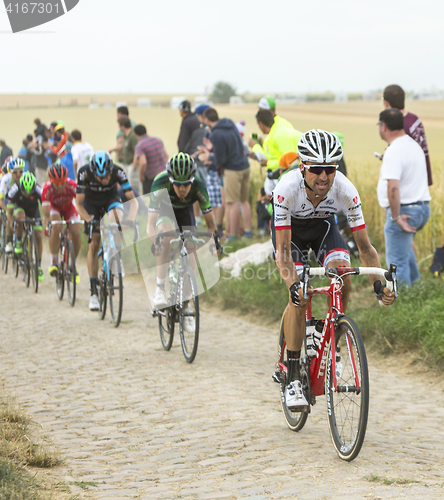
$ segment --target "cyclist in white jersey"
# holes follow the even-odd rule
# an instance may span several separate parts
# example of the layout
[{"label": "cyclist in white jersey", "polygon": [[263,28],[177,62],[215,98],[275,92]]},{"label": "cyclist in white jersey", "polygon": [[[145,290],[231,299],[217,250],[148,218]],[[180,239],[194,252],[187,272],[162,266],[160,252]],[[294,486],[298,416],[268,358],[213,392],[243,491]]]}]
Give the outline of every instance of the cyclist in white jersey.
[{"label": "cyclist in white jersey", "polygon": [[[272,239],[276,256],[276,263],[281,276],[289,289],[289,299],[284,322],[284,333],[287,346],[288,368],[285,396],[288,408],[296,408],[308,405],[302,391],[299,370],[299,360],[305,329],[305,312],[309,301],[304,299],[298,274],[303,265],[309,262],[308,256],[310,249],[314,251],[319,264],[325,267],[350,266],[350,258],[347,246],[339,232],[334,216],[342,210],[346,215],[359,251],[360,258],[364,266],[380,267],[379,257],[369,240],[362,212],[359,194],[353,184],[342,174],[336,171],[339,161],[342,157],[342,146],[337,136],[319,129],[306,132],[298,143],[298,153],[301,160],[298,170],[292,170],[283,176],[273,191]],[[394,294],[388,288],[384,287],[377,276],[370,275],[376,295],[386,306],[394,302]],[[346,309],[349,297],[351,282],[350,276],[345,276],[342,290],[344,310]]]},{"label": "cyclist in white jersey", "polygon": [[23,159],[19,158],[10,158],[7,167],[8,172],[0,179],[0,208],[7,213],[7,225],[6,227],[7,243],[5,247],[5,252],[12,252],[13,248],[13,228],[14,204],[9,202],[8,195],[9,192],[14,185],[19,183],[21,175],[22,175],[25,167],[25,163]]}]

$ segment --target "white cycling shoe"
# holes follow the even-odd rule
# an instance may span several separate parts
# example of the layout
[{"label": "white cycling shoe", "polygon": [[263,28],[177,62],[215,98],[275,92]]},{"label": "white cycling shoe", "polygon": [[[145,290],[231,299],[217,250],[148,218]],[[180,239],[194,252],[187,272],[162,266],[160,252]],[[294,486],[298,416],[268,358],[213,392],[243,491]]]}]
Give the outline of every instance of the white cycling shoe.
[{"label": "white cycling shoe", "polygon": [[298,380],[296,380],[291,382],[286,386],[285,391],[285,396],[286,404],[289,409],[296,408],[305,407],[309,405],[303,393],[302,388],[301,382]]},{"label": "white cycling shoe", "polygon": [[[184,329],[187,333],[194,334],[195,332],[196,325],[194,316],[185,316],[184,319]],[[184,309],[184,313],[194,314],[193,308],[192,310],[189,305]]]},{"label": "white cycling shoe", "polygon": [[89,308],[92,311],[99,311],[100,307],[100,305],[98,295],[93,295],[90,297]]},{"label": "white cycling shoe", "polygon": [[153,298],[153,306],[156,310],[165,308],[168,306],[168,302],[167,302],[165,290],[161,288],[157,287],[156,290],[155,294]]},{"label": "white cycling shoe", "polygon": [[7,253],[11,253],[13,250],[13,246],[12,242],[8,242],[5,247],[5,252]]}]

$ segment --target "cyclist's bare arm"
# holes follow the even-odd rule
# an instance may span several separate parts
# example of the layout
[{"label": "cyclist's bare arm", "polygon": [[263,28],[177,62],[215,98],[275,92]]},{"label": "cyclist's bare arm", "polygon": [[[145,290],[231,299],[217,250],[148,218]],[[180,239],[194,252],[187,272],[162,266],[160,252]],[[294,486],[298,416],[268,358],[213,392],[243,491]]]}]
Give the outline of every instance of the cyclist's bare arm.
[{"label": "cyclist's bare arm", "polygon": [[7,212],[7,207],[4,201],[4,198],[0,198],[0,207],[3,211]]},{"label": "cyclist's bare arm", "polygon": [[203,213],[203,217],[205,221],[207,228],[214,234],[216,230],[215,222],[214,221],[213,213],[212,211],[204,214]]},{"label": "cyclist's bare arm", "polygon": [[76,205],[77,211],[81,218],[84,220],[88,222],[93,219],[93,217],[89,215],[85,208],[84,207],[85,194],[83,193],[77,193],[76,196]]},{"label": "cyclist's bare arm", "polygon": [[285,282],[288,289],[294,282],[299,281],[299,279],[296,268],[293,262],[291,252],[291,229],[275,230],[276,240],[276,264],[282,278]]},{"label": "cyclist's bare arm", "polygon": [[[359,251],[360,260],[365,267],[381,267],[379,257],[374,247],[370,243],[366,229],[365,228],[355,231],[353,235]],[[391,305],[395,299],[394,293],[385,286],[383,298],[381,299],[384,305]],[[381,279],[377,276],[369,275],[369,278],[372,284]]]},{"label": "cyclist's bare arm", "polygon": [[134,221],[136,217],[139,205],[133,191],[132,190],[125,193],[127,198],[128,198],[130,205],[130,209],[128,217],[129,220]]},{"label": "cyclist's bare arm", "polygon": [[43,228],[46,228],[48,224],[50,217],[50,204],[47,204],[43,205],[42,203],[43,222]]}]

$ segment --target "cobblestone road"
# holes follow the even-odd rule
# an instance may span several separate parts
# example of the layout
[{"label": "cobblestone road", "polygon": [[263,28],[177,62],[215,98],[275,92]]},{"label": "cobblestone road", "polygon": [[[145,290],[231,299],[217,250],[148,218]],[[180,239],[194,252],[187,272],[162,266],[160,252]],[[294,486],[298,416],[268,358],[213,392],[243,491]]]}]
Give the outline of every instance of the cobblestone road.
[{"label": "cobblestone road", "polygon": [[[412,373],[389,370],[387,361],[370,359],[371,389],[369,424],[365,442],[359,457],[350,464],[337,458],[329,437],[324,398],[320,398],[302,432],[296,435],[287,428],[279,406],[278,386],[271,381],[277,341],[277,326],[259,326],[230,313],[203,309],[198,355],[192,366],[185,362],[177,338],[170,353],[162,350],[156,321],[149,317],[143,281],[125,278],[124,314],[121,326],[115,330],[107,318],[102,323],[96,313],[89,312],[86,273],[82,268],[82,280],[75,309],[57,299],[53,283],[48,277],[37,295],[10,274],[0,276],[0,298],[2,321],[0,340],[0,375],[9,391],[16,396],[59,448],[66,462],[59,474],[68,482],[96,482],[90,489],[94,499],[105,500],[189,498],[194,499],[242,498],[269,499],[279,498],[318,499],[444,498],[444,468],[443,385],[435,386]],[[72,493],[83,493],[75,485]]]}]

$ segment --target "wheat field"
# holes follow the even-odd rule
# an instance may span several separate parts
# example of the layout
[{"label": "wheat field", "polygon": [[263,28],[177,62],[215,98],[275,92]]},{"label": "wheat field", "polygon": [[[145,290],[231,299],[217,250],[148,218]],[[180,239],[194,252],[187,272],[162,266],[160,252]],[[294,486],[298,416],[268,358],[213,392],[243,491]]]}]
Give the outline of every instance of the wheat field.
[{"label": "wheat field", "polygon": [[[277,112],[288,120],[300,131],[318,128],[340,132],[345,136],[344,155],[350,178],[359,190],[362,199],[364,213],[370,236],[379,253],[383,256],[383,236],[384,212],[377,203],[376,188],[379,175],[380,161],[373,156],[374,151],[383,152],[387,144],[379,138],[377,123],[382,106],[381,102],[350,101],[343,103],[312,103],[278,106]],[[108,149],[114,146],[117,129],[115,108],[88,109],[85,105],[91,98],[81,96],[41,96],[2,96],[0,100],[9,107],[20,101],[20,108],[0,109],[0,135],[17,154],[23,138],[34,129],[33,119],[39,117],[46,125],[52,121],[63,120],[68,130],[78,128],[82,132],[84,140],[89,142],[97,149]],[[418,257],[423,269],[429,267],[435,246],[444,245],[444,220],[442,211],[444,171],[444,101],[407,101],[406,109],[415,113],[421,118],[425,126],[430,153],[434,183],[431,188],[432,204],[432,215],[428,225],[415,237]],[[95,96],[98,103],[122,101],[128,102],[132,119],[147,126],[148,134],[161,137],[169,154],[177,153],[177,141],[181,120],[178,111],[165,107],[138,108],[134,105],[138,96],[117,95],[113,96]],[[229,117],[235,121],[246,120],[246,136],[253,132],[260,133],[254,117],[258,107],[254,103],[241,106],[215,105],[221,117]],[[264,176],[256,162],[251,162],[255,187]],[[143,96],[151,97],[154,103],[168,101],[171,96]],[[79,107],[65,107],[73,97],[78,99]],[[62,106],[50,106],[60,101]]]}]

